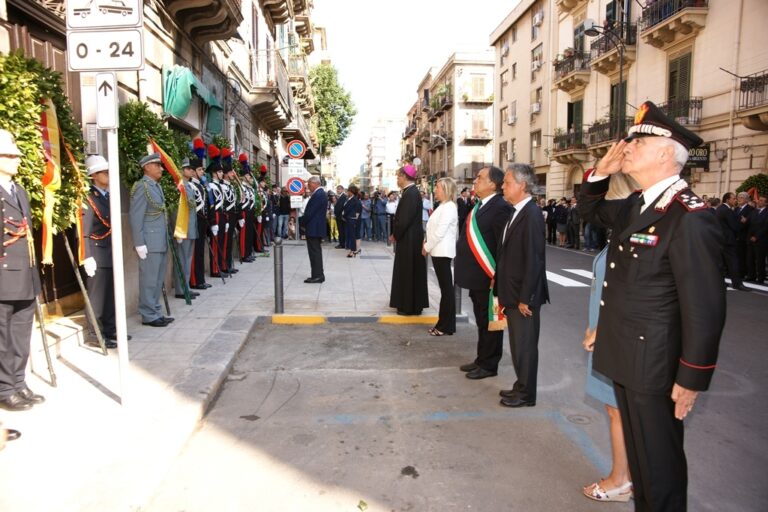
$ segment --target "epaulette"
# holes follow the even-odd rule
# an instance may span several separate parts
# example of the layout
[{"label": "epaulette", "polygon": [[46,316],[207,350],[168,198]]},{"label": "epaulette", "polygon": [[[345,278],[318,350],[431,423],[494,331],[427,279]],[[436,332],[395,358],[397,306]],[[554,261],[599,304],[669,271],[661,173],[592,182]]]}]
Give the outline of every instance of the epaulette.
[{"label": "epaulette", "polygon": [[655,205],[655,211],[665,212],[673,201],[676,199],[681,192],[689,188],[688,184],[684,179],[679,179],[663,192],[663,193]]},{"label": "epaulette", "polygon": [[677,201],[681,203],[688,211],[692,211],[705,209],[708,207],[706,202],[691,191],[689,191],[682,193],[677,196]]}]

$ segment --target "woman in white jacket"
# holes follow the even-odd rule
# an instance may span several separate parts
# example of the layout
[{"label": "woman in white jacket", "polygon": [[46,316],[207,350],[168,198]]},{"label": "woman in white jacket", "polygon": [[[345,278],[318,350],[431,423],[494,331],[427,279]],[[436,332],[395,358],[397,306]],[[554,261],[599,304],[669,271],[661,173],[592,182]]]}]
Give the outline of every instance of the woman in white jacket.
[{"label": "woman in white jacket", "polygon": [[441,291],[441,297],[438,320],[437,324],[429,330],[430,335],[435,336],[452,335],[456,330],[455,300],[453,286],[452,263],[456,253],[456,243],[458,236],[458,214],[456,201],[457,189],[455,181],[451,178],[443,178],[437,181],[435,189],[435,199],[439,202],[439,206],[434,210],[427,223],[426,230],[426,239],[423,246],[422,254],[431,256],[432,261]]}]

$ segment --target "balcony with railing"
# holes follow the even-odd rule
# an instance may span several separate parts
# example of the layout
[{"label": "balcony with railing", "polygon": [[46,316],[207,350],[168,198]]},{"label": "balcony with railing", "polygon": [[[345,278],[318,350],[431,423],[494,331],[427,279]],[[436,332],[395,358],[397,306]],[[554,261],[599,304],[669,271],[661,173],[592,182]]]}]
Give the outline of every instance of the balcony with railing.
[{"label": "balcony with railing", "polygon": [[655,0],[644,7],[639,21],[642,41],[657,48],[664,49],[685,39],[695,37],[697,33],[705,27],[708,10],[708,0]]},{"label": "balcony with railing", "polygon": [[462,143],[465,145],[485,145],[492,141],[493,139],[492,135],[490,130],[486,128],[475,128],[470,131],[465,131],[462,138]]},{"label": "balcony with railing", "polygon": [[492,105],[494,100],[493,94],[486,96],[477,96],[470,93],[464,92],[461,98],[462,102],[468,105]]},{"label": "balcony with railing", "polygon": [[294,16],[295,9],[294,0],[259,0],[262,8],[262,11],[276,26],[284,23]]},{"label": "balcony with railing", "polygon": [[622,42],[624,46],[623,58],[624,76],[631,65],[636,59],[637,24],[624,24],[620,23],[609,29],[612,35],[604,34],[590,43],[591,60],[590,65],[592,69],[605,75],[611,76],[619,72],[619,66],[620,56],[616,38],[618,37]]},{"label": "balcony with railing", "polygon": [[678,123],[684,126],[696,126],[700,124],[701,120],[703,99],[700,97],[691,97],[668,101],[657,105],[667,116],[673,119]]},{"label": "balcony with railing", "polygon": [[568,14],[575,10],[583,5],[587,4],[588,0],[555,0],[555,3],[561,13],[565,13]]},{"label": "balcony with railing", "polygon": [[453,105],[453,99],[451,94],[450,93],[445,95],[441,98],[441,101],[440,106],[443,111],[446,111],[451,109]]},{"label": "balcony with railing", "polygon": [[566,132],[561,129],[554,136],[554,143],[552,153],[552,159],[564,165],[570,165],[586,161],[589,157],[589,152],[586,147],[583,130],[581,128]]},{"label": "balcony with railing", "polygon": [[287,68],[279,51],[273,50],[259,50],[251,53],[251,89],[247,95],[249,104],[254,115],[264,122],[266,126],[273,130],[284,129],[291,121],[294,100],[290,84]]},{"label": "balcony with railing", "polygon": [[591,53],[574,51],[570,51],[554,60],[555,75],[554,84],[557,88],[567,93],[573,94],[581,92],[589,82],[589,78],[591,73],[590,63]]},{"label": "balcony with railing", "polygon": [[742,78],[740,79],[740,87],[738,111],[738,115],[743,125],[750,129],[764,131],[768,130],[768,69]]},{"label": "balcony with railing", "polygon": [[618,139],[619,135],[623,136],[634,121],[633,117],[625,117],[622,123],[616,116],[613,116],[594,122],[587,130],[585,141],[590,153],[596,158],[600,158],[605,155],[610,145]]},{"label": "balcony with railing", "polygon": [[188,34],[197,45],[202,46],[211,41],[218,40],[225,40],[236,35],[238,26],[243,22],[243,16],[241,10],[241,0],[199,0],[192,2],[185,0],[165,0],[165,6],[170,16],[179,27]]}]

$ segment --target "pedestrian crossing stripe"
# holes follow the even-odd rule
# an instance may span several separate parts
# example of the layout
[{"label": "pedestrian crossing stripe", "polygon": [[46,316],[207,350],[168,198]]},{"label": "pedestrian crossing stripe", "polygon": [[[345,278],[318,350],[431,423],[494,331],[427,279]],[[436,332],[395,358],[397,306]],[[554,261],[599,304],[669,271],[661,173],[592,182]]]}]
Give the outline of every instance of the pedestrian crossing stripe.
[{"label": "pedestrian crossing stripe", "polygon": [[589,287],[590,285],[575,280],[555,273],[550,271],[546,271],[547,278],[548,280],[565,287]]},{"label": "pedestrian crossing stripe", "polygon": [[588,270],[578,269],[561,269],[567,272],[575,274],[579,276],[584,277],[590,280],[594,277],[592,272]]}]

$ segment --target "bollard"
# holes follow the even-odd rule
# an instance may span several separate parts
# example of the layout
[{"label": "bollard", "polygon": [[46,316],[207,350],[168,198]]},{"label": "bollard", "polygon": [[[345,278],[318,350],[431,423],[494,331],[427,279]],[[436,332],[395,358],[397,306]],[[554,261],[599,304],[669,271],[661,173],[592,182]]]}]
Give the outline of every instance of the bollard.
[{"label": "bollard", "polygon": [[454,285],[455,303],[455,311],[457,315],[462,314],[462,289],[458,285]]},{"label": "bollard", "polygon": [[282,238],[278,236],[274,240],[274,286],[275,308],[275,313],[280,314],[284,313],[283,277],[283,251]]}]

